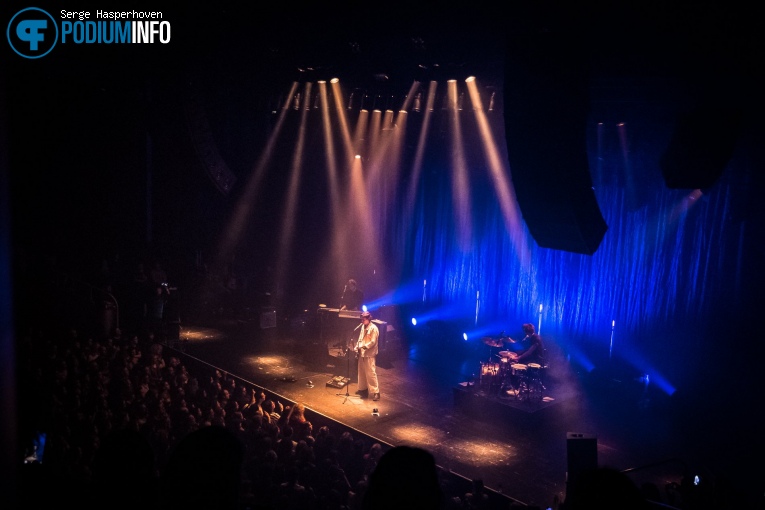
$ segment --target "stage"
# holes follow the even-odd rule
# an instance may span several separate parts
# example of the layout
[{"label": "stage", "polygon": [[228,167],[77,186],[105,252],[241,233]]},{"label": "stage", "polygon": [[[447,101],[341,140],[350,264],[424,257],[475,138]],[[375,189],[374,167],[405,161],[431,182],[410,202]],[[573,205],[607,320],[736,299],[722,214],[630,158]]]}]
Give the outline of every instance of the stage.
[{"label": "stage", "polygon": [[[480,372],[483,352],[456,351],[429,338],[404,339],[391,334],[377,361],[382,400],[376,402],[356,396],[356,361],[341,348],[302,327],[285,331],[259,329],[258,324],[232,320],[214,325],[183,325],[180,340],[176,345],[186,357],[219,368],[257,386],[263,387],[286,401],[303,403],[309,411],[387,445],[410,444],[431,450],[441,468],[466,480],[481,479],[489,489],[521,504],[549,508],[554,497],[564,498],[570,446],[566,437],[572,432],[595,438],[598,464],[631,470],[636,482],[652,482],[662,488],[669,482],[679,483],[684,469],[692,461],[684,456],[683,444],[675,440],[677,433],[676,413],[668,413],[658,399],[635,400],[631,392],[586,381],[563,360],[555,360],[546,378],[545,390],[539,399],[519,399],[511,393],[502,395],[482,385],[473,375]],[[340,379],[342,386],[329,384]]]}]

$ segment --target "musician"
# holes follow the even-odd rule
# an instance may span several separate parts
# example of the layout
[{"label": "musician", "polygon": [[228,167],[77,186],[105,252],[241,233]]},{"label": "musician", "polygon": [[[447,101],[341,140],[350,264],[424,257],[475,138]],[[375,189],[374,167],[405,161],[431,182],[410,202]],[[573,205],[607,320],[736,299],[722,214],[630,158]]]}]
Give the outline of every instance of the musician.
[{"label": "musician", "polygon": [[363,303],[364,293],[357,287],[357,283],[355,279],[349,279],[345,286],[341,299],[341,305],[340,310],[360,310]]},{"label": "musician", "polygon": [[[522,349],[516,352],[506,351],[508,361],[513,368],[515,364],[524,365],[535,363],[545,367],[546,355],[546,350],[543,342],[540,336],[536,334],[534,325],[530,323],[526,323],[521,326],[525,336],[522,340],[517,341],[509,337],[504,338],[504,342],[514,344],[521,343]],[[521,379],[519,374],[514,371],[507,373],[507,377],[502,382],[500,389],[500,397],[508,397],[506,390],[510,389],[515,391],[519,391]]]},{"label": "musician", "polygon": [[546,351],[542,339],[535,331],[534,325],[530,323],[526,323],[521,326],[526,337],[521,342],[524,347],[519,353],[516,363],[527,364],[532,363],[536,363],[543,366],[545,362]]},{"label": "musician", "polygon": [[370,312],[366,311],[361,314],[361,325],[357,342],[354,349],[358,357],[358,389],[356,393],[367,399],[370,393],[374,396],[371,400],[378,401],[380,398],[378,379],[376,372],[376,358],[378,351],[379,329],[372,321],[372,316]]}]

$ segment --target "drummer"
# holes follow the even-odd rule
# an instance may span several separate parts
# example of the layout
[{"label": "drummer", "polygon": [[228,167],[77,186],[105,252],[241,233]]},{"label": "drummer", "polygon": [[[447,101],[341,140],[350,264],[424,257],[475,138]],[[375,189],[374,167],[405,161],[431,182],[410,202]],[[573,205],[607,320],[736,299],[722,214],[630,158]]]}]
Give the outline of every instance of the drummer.
[{"label": "drummer", "polygon": [[[534,325],[530,323],[524,323],[522,327],[525,337],[520,341],[523,348],[518,353],[518,357],[513,361],[516,363],[525,364],[536,363],[543,366],[545,365],[546,350],[543,342],[541,338],[535,331]],[[507,339],[511,343],[517,343],[512,339]]]}]

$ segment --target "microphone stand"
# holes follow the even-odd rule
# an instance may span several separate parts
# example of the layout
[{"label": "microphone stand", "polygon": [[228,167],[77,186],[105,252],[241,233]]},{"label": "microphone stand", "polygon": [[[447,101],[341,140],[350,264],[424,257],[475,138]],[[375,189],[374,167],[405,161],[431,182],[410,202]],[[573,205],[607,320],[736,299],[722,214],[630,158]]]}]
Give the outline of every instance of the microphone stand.
[{"label": "microphone stand", "polygon": [[347,381],[345,385],[346,389],[345,393],[336,393],[336,396],[344,396],[343,405],[347,400],[347,399],[352,397],[349,392],[350,383],[351,379],[350,372],[350,368],[351,350],[349,346],[353,340],[352,336],[345,348],[346,361],[347,367],[347,376],[346,374]]}]

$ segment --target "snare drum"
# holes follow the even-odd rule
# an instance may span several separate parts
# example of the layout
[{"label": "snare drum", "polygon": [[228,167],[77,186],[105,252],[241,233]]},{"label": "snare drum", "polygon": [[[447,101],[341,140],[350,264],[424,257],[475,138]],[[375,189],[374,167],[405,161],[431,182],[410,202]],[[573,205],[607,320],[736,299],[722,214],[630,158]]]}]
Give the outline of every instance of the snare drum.
[{"label": "snare drum", "polygon": [[525,378],[527,373],[527,366],[528,365],[517,363],[511,365],[512,376],[513,375],[520,378]]}]

